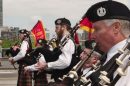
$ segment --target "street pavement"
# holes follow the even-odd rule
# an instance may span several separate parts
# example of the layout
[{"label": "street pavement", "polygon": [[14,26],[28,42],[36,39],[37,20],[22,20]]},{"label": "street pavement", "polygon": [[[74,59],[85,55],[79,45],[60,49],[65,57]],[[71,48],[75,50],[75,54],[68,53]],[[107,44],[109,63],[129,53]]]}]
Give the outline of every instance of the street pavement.
[{"label": "street pavement", "polygon": [[[17,70],[15,70],[13,66],[9,63],[8,58],[3,58],[2,60],[1,58],[2,66],[0,66],[0,86],[16,86],[17,80]],[[19,65],[15,64],[16,67],[19,67],[17,66]]]},{"label": "street pavement", "polygon": [[[17,69],[14,69],[14,68],[8,61],[8,59],[2,59],[2,66],[0,66],[0,86],[16,86],[17,82],[17,75],[18,77],[17,73]],[[49,77],[47,77],[49,81],[53,81],[54,80],[50,80],[50,75],[46,75]],[[18,67],[17,63],[16,65],[15,63],[16,68]]]},{"label": "street pavement", "polygon": [[0,86],[16,86],[17,80],[17,70],[0,70]]},{"label": "street pavement", "polygon": [[[5,69],[5,70],[9,69],[14,70],[14,66],[8,61],[8,58],[3,58],[2,60],[1,58],[2,66],[0,66],[0,70]],[[17,69],[18,65],[17,62],[16,64],[14,64]]]}]

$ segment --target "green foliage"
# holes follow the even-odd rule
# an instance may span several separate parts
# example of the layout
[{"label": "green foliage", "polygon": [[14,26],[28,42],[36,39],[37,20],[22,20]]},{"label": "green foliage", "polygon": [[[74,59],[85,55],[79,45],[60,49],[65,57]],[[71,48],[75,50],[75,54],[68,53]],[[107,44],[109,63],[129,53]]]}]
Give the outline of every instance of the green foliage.
[{"label": "green foliage", "polygon": [[18,43],[18,39],[13,40],[9,39],[2,39],[2,48],[8,48],[15,44],[17,41]]},{"label": "green foliage", "polygon": [[[15,39],[2,39],[2,48],[9,48],[15,44],[15,43],[19,42],[19,39],[17,38]],[[34,40],[31,36],[32,47],[35,48],[34,41]]]}]

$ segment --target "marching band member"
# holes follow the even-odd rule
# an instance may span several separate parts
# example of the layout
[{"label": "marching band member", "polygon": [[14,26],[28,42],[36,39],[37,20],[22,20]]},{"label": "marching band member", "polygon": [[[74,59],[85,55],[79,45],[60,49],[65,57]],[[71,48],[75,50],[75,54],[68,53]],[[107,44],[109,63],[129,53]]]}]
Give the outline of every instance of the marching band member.
[{"label": "marching band member", "polygon": [[[55,81],[61,81],[57,78],[61,77],[69,72],[74,65],[75,63],[76,65],[75,61],[71,61],[73,60],[72,55],[74,54],[75,50],[75,46],[73,41],[69,37],[66,39],[69,39],[65,45],[61,50],[61,54],[59,55],[57,60],[50,62],[46,62],[46,58],[45,60],[44,55],[41,55],[41,59],[40,57],[38,64],[37,62],[34,66],[30,67],[34,70],[52,70],[52,77],[53,77]],[[64,38],[69,35],[70,35],[69,31],[71,28],[71,24],[69,20],[65,18],[60,18],[56,20],[55,23],[56,27],[55,31],[57,35],[58,39],[57,37],[58,44],[64,41]]]},{"label": "marching band member", "polygon": [[[48,80],[47,80],[47,75],[45,71],[41,71],[42,72],[34,71],[34,86],[45,86],[48,83]],[[39,39],[37,40],[37,47],[46,47],[47,41],[43,39]],[[25,72],[27,69],[25,69]],[[36,55],[38,57],[38,55]],[[27,67],[24,67],[27,68]],[[28,66],[29,67],[29,66]]]},{"label": "marching band member", "polygon": [[[126,39],[130,33],[130,11],[127,6],[119,2],[113,1],[103,1],[98,3],[97,3],[90,7],[87,12],[85,17],[87,17],[92,23],[95,30],[93,34],[92,33],[92,38],[96,41],[100,49],[106,53],[107,53],[107,58],[105,63],[104,64],[105,67],[105,64],[110,64],[114,55],[118,52],[118,49],[122,49],[125,44],[126,44]],[[128,67],[127,74],[126,76],[122,76],[118,81],[115,86],[130,86],[130,81],[129,83],[130,75],[130,67]],[[102,86],[100,85],[99,84],[99,77],[100,73],[94,73],[96,74],[92,74],[91,79],[93,81],[92,86]],[[129,56],[123,60],[124,64],[127,63],[128,59]]]},{"label": "marching band member", "polygon": [[[102,52],[96,47],[95,51],[96,49],[96,51],[93,52],[91,56],[85,63],[81,69],[82,70],[78,72],[78,76],[80,77],[84,76],[86,79],[87,80],[88,79],[88,75],[90,71],[93,71],[92,68],[93,65],[97,63],[100,59]],[[95,43],[94,40],[88,40],[86,41],[85,42],[85,47],[81,54],[80,55],[80,59],[83,60],[86,58],[87,58],[88,54],[89,55],[93,48],[93,43]],[[78,81],[80,78],[73,83],[77,86],[78,86],[79,82],[78,84]]]},{"label": "marching band member", "polygon": [[[19,53],[15,56],[14,57],[10,57],[9,60],[13,65],[15,62],[18,62],[19,65],[18,76],[17,86],[32,86],[32,73],[28,72],[29,73],[24,73],[24,67],[26,64],[26,54],[30,52],[32,49],[31,41],[29,36],[29,32],[25,29],[21,29],[23,30],[19,30],[19,37],[22,43],[21,44]],[[27,61],[29,61],[28,59]]]},{"label": "marching band member", "polygon": [[[95,51],[92,53],[92,56],[90,57],[90,59],[88,59],[82,68],[83,69],[83,75],[86,73],[92,68],[93,64],[96,64],[100,57],[101,57],[101,54],[100,53],[98,53],[98,51]],[[91,42],[90,46],[86,45],[86,47],[84,48],[83,52],[80,54],[80,58],[82,60],[87,57],[87,56],[91,51],[92,50],[92,44],[93,42]],[[92,41],[92,40],[91,40]]]}]

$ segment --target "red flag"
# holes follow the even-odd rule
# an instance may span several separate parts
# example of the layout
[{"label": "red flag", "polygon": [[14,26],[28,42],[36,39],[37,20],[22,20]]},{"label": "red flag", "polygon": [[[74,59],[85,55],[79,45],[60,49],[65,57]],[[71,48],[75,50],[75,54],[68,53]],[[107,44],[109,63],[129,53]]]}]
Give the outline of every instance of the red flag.
[{"label": "red flag", "polygon": [[91,33],[95,31],[94,30],[92,27],[92,23],[86,18],[85,18],[81,20],[80,23],[80,28],[88,32],[89,33],[88,38],[90,41],[91,39]]},{"label": "red flag", "polygon": [[36,25],[35,25],[31,31],[34,37],[35,43],[35,47],[37,44],[37,40],[40,39],[46,39],[46,33],[41,21],[39,19]]},{"label": "red flag", "polygon": [[79,44],[79,40],[78,35],[76,32],[74,35],[74,40],[76,44]]}]

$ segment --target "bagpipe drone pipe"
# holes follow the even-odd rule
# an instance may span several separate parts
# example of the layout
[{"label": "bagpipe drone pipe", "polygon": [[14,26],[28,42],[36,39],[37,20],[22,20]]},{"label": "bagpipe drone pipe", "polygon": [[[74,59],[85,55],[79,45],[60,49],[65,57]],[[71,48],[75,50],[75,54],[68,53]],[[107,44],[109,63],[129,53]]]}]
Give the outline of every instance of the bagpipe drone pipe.
[{"label": "bagpipe drone pipe", "polygon": [[91,69],[89,69],[89,71],[87,73],[80,75],[76,81],[74,82],[74,86],[82,86],[80,85],[85,86],[86,86],[90,84],[91,83],[90,76],[92,74],[98,70],[101,65],[100,59],[99,61],[98,59],[97,63],[92,65]]},{"label": "bagpipe drone pipe", "polygon": [[31,58],[31,61],[26,62],[27,65],[31,65],[37,63],[38,59],[39,61],[40,55],[41,54],[43,54],[47,63],[48,62],[56,61],[61,53],[62,53],[60,49],[56,48],[52,51],[50,49],[43,47],[39,47],[35,49],[31,52],[27,54],[27,58]]},{"label": "bagpipe drone pipe", "polygon": [[[127,56],[130,54],[130,36],[129,36],[126,41],[126,42],[125,46],[121,49],[118,50],[118,53],[117,53],[104,65],[100,67],[100,69],[91,76],[91,81],[93,81],[92,84],[92,86],[102,86],[106,85],[110,86],[114,86],[119,79],[121,76],[125,75],[124,72],[127,68],[129,65],[129,58],[127,63],[128,64],[123,67],[125,68],[121,68],[119,67],[125,64],[123,61],[126,57]],[[116,70],[117,70],[118,74],[114,79],[113,77],[115,76],[113,76]],[[119,76],[120,74],[120,77]]]},{"label": "bagpipe drone pipe", "polygon": [[[38,54],[39,56],[39,54],[43,54],[45,58],[46,62],[50,62],[55,61],[59,58],[59,55],[63,52],[61,50],[65,45],[68,41],[70,39],[71,35],[73,35],[79,27],[79,24],[77,24],[71,29],[70,34],[65,37],[64,37],[62,41],[58,43],[56,43],[57,41],[57,39],[53,38],[46,44],[46,48],[45,46],[39,47],[35,49],[26,55],[28,60],[28,57],[32,58],[32,61],[27,61],[26,64],[29,65],[35,64],[39,58]],[[51,50],[47,47],[49,47],[52,46],[53,48],[53,50]]]},{"label": "bagpipe drone pipe", "polygon": [[[75,65],[70,71],[67,75],[65,75],[61,83],[62,84],[64,84],[66,86],[73,86],[74,80],[77,80],[78,78],[78,71],[80,71],[80,70],[88,59],[91,58],[92,52],[93,54],[94,48],[87,56],[87,57],[82,60],[78,62],[79,63]],[[96,46],[95,44],[94,47]]]}]

